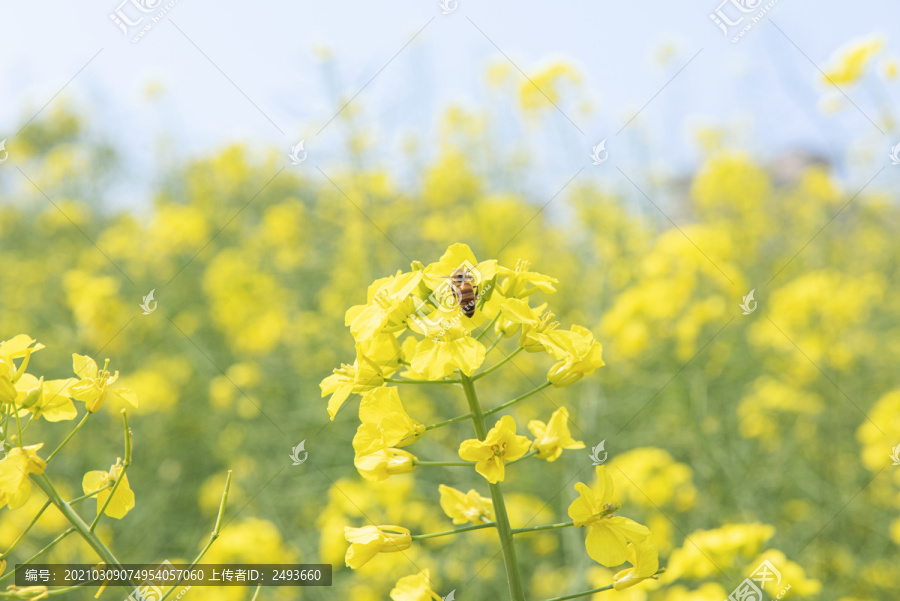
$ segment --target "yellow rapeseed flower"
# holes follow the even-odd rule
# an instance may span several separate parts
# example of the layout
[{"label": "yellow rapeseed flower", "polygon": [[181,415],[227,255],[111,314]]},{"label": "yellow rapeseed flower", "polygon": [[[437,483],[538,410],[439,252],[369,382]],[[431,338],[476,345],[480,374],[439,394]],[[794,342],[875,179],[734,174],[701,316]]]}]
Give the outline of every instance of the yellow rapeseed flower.
[{"label": "yellow rapeseed flower", "polygon": [[85,402],[86,407],[89,412],[96,412],[104,403],[109,394],[136,407],[138,406],[138,399],[136,393],[131,389],[119,387],[113,389],[111,385],[117,381],[119,375],[118,370],[114,373],[108,372],[107,365],[100,371],[95,361],[88,356],[73,354],[73,365],[74,373],[81,379],[69,387],[69,394],[73,399]]},{"label": "yellow rapeseed flower", "polygon": [[10,509],[15,509],[24,505],[29,498],[32,488],[29,474],[42,474],[46,466],[46,462],[37,455],[37,451],[42,447],[43,443],[22,447],[14,447],[0,464],[0,508],[8,505]]},{"label": "yellow rapeseed flower", "polygon": [[39,379],[31,374],[23,373],[16,385],[18,393],[17,404],[33,414],[34,419],[42,417],[48,421],[53,422],[74,419],[77,415],[77,411],[69,396],[68,387],[76,381],[72,379],[47,380]]},{"label": "yellow rapeseed flower", "polygon": [[353,445],[357,458],[382,449],[407,446],[420,438],[425,431],[424,425],[414,420],[408,415],[403,407],[396,387],[380,387],[366,393],[361,400],[359,412],[361,423],[353,440]]},{"label": "yellow rapeseed flower", "polygon": [[323,397],[331,395],[326,409],[332,421],[337,412],[347,399],[351,393],[362,394],[383,385],[384,378],[395,372],[399,367],[400,348],[395,337],[391,334],[378,334],[366,341],[356,344],[357,358],[352,365],[345,364],[334,370],[333,375],[327,377],[319,384]]},{"label": "yellow rapeseed flower", "polygon": [[463,524],[471,521],[476,524],[494,521],[495,517],[492,500],[482,496],[473,489],[466,493],[442,484],[439,487],[441,506],[447,516],[451,518],[454,524]]},{"label": "yellow rapeseed flower", "polygon": [[435,593],[431,588],[430,583],[430,575],[428,570],[424,570],[418,574],[406,576],[399,579],[394,588],[390,591],[390,596],[393,601],[442,601],[442,598]]},{"label": "yellow rapeseed flower", "polygon": [[[123,518],[135,505],[135,496],[130,487],[127,476],[124,472],[122,462],[118,459],[116,464],[112,465],[109,471],[96,470],[87,472],[84,476],[82,482],[82,487],[85,494],[93,492],[99,489],[114,484],[121,476],[121,482],[118,486],[104,513],[110,517],[117,519]],[[108,488],[96,495],[98,514],[109,496],[113,488]]]},{"label": "yellow rapeseed flower", "polygon": [[456,322],[445,328],[429,328],[425,338],[419,341],[411,361],[411,369],[429,380],[439,380],[451,374],[456,368],[469,377],[484,361],[486,349],[479,341],[470,336],[470,332]]},{"label": "yellow rapeseed flower", "polygon": [[648,528],[628,518],[612,515],[619,507],[612,504],[613,492],[613,483],[604,466],[598,466],[596,471],[598,476],[598,489],[596,493],[584,483],[579,482],[574,485],[580,496],[571,503],[568,509],[568,514],[576,527],[586,526],[588,530],[585,546],[589,556],[600,564],[609,567],[617,566],[628,560],[627,543],[639,543],[644,541],[651,535]]},{"label": "yellow rapeseed flower", "polygon": [[548,378],[555,387],[562,387],[574,383],[605,364],[602,358],[602,345],[596,341],[590,330],[581,326],[573,325],[570,331],[558,330],[534,334],[535,338],[541,341],[547,351],[559,361],[549,369]]},{"label": "yellow rapeseed flower", "polygon": [[860,79],[872,58],[884,47],[884,39],[874,38],[860,41],[846,47],[837,53],[836,64],[831,68],[826,70],[824,74],[825,79],[836,85],[846,85],[854,83]]},{"label": "yellow rapeseed flower", "polygon": [[369,525],[361,528],[345,527],[344,531],[347,542],[351,543],[345,555],[345,564],[353,569],[357,569],[369,561],[379,553],[383,553],[403,551],[411,546],[411,536],[409,530],[400,526],[390,525],[375,526]]},{"label": "yellow rapeseed flower", "polygon": [[642,581],[653,577],[659,568],[658,552],[648,537],[641,542],[629,544],[627,550],[627,560],[633,567],[618,572],[614,578],[614,590],[622,590],[635,585]]},{"label": "yellow rapeseed flower", "polygon": [[498,272],[501,276],[508,276],[498,284],[498,291],[506,298],[526,298],[536,292],[556,293],[555,283],[559,283],[557,279],[543,274],[529,271],[530,263],[519,258],[514,269],[499,267]]},{"label": "yellow rapeseed flower", "polygon": [[554,412],[547,424],[539,420],[531,420],[527,426],[535,437],[533,448],[538,451],[537,457],[544,459],[550,462],[555,461],[561,454],[563,449],[580,449],[585,447],[584,443],[573,439],[568,427],[568,420],[569,416],[567,408],[561,407]]},{"label": "yellow rapeseed flower", "polygon": [[504,480],[506,463],[520,458],[527,452],[531,444],[527,437],[516,434],[516,425],[512,416],[503,416],[488,433],[485,440],[470,439],[462,442],[459,449],[459,455],[463,460],[476,462],[476,471],[493,484]]},{"label": "yellow rapeseed flower", "polygon": [[408,316],[415,311],[415,301],[410,295],[418,286],[422,278],[422,272],[403,273],[398,271],[396,275],[377,280],[369,288],[367,305],[356,305],[347,310],[344,322],[350,327],[351,333],[357,341],[367,340],[377,333],[401,331],[405,329]]},{"label": "yellow rapeseed flower", "polygon": [[356,456],[354,464],[361,475],[367,480],[376,482],[385,480],[392,475],[412,473],[415,469],[416,457],[404,450],[393,448],[385,448],[363,456]]},{"label": "yellow rapeseed flower", "polygon": [[[22,376],[32,353],[45,347],[26,334],[20,334],[6,341],[0,342],[0,404],[14,402],[18,394],[15,384]],[[22,364],[17,368],[14,359],[23,358]]]}]

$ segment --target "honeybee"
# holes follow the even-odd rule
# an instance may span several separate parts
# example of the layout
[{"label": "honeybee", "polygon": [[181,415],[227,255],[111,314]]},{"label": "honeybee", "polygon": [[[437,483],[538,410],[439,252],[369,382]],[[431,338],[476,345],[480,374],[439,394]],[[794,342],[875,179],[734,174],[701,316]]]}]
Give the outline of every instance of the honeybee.
[{"label": "honeybee", "polygon": [[459,268],[452,273],[449,277],[452,283],[452,292],[457,304],[459,305],[464,315],[471,318],[474,314],[479,291],[478,287],[475,283],[475,278],[468,268]]}]

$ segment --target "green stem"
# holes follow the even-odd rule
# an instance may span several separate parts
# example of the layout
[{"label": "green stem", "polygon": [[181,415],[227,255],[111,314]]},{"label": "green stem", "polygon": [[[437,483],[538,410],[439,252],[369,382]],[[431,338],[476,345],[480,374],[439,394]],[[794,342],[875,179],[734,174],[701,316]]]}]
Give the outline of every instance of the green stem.
[{"label": "green stem", "polygon": [[[490,486],[499,537],[507,575],[511,601],[525,601],[525,594],[518,566],[511,527],[500,485],[495,483]],[[473,421],[477,438],[482,441],[488,436],[483,413],[474,388],[473,379],[461,374],[462,385],[471,411],[473,415]]]},{"label": "green stem", "polygon": [[253,596],[250,601],[256,601],[260,593],[262,584],[258,584],[255,592]]},{"label": "green stem", "polygon": [[559,523],[541,526],[521,528],[517,529],[513,529],[513,534],[517,534],[549,530],[560,529],[574,526],[574,522],[569,522],[565,523]]},{"label": "green stem", "polygon": [[18,435],[18,446],[23,449],[24,446],[22,431],[20,421],[18,414],[18,411],[13,405],[12,410],[15,417]]},{"label": "green stem", "polygon": [[37,522],[41,516],[51,503],[52,502],[48,500],[37,513],[28,525],[18,537],[13,542],[9,548],[2,554],[0,554],[0,560],[5,559],[25,537],[30,530]]},{"label": "green stem", "polygon": [[496,527],[496,522],[486,522],[488,523],[474,525],[436,533],[420,535],[412,535],[411,540],[421,540],[456,534],[464,532],[477,530],[487,528]]},{"label": "green stem", "polygon": [[49,456],[46,461],[48,463],[52,460],[80,429],[86,421],[91,414],[89,410],[79,422],[75,427],[69,434],[60,444]]},{"label": "green stem", "polygon": [[18,572],[27,565],[29,565],[54,546],[77,529],[72,527],[63,532],[47,545],[21,564],[17,564],[15,569],[0,578],[0,583],[8,579]]},{"label": "green stem", "polygon": [[521,457],[515,460],[506,463],[507,466],[510,465],[514,464],[529,458],[536,455],[540,451],[534,450],[532,450],[527,453]]},{"label": "green stem", "polygon": [[427,431],[447,425],[448,425],[469,419],[472,417],[472,413],[468,413],[463,415],[447,420],[430,425],[425,427],[426,431]]},{"label": "green stem", "polygon": [[[221,523],[225,507],[229,493],[232,475],[232,471],[230,469],[227,473],[226,481],[213,531],[208,541],[190,565],[188,570],[193,569],[200,561],[218,537],[221,529]],[[179,580],[168,589],[162,596],[159,601],[163,601],[183,582]]]},{"label": "green stem", "polygon": [[[611,590],[614,588],[614,583],[603,587],[597,588],[582,592],[553,598],[545,601],[566,601],[591,595],[595,593]],[[656,576],[666,571],[666,568],[661,568],[653,575]]]},{"label": "green stem", "polygon": [[502,336],[498,336],[498,337],[491,345],[491,346],[486,349],[485,356],[487,356],[493,349],[497,347],[502,340],[503,338]]},{"label": "green stem", "polygon": [[69,505],[73,505],[87,499],[92,497],[109,488],[114,484],[110,483],[92,492],[83,495],[69,501],[68,500]]},{"label": "green stem", "polygon": [[89,528],[83,520],[59,494],[45,474],[38,475],[31,475],[32,480],[47,496],[98,555],[111,567],[118,567],[120,562],[105,545]]},{"label": "green stem", "polygon": [[470,378],[474,381],[486,376],[495,371],[501,367],[508,362],[519,353],[525,349],[522,347],[518,347],[512,352],[503,359],[496,364],[484,371]]},{"label": "green stem", "polygon": [[507,408],[550,386],[552,384],[548,381],[526,393],[507,402],[502,404],[499,406],[484,412],[485,416],[491,415]]},{"label": "green stem", "polygon": [[493,326],[499,318],[501,314],[499,310],[495,316],[484,328],[478,335],[475,340],[481,340]]},{"label": "green stem", "polygon": [[124,431],[125,458],[121,469],[117,475],[112,489],[106,498],[102,506],[98,508],[98,512],[95,518],[90,525],[90,531],[93,532],[114,496],[117,490],[124,478],[127,470],[131,463],[132,453],[132,433],[128,426],[126,410],[122,408],[121,413],[123,419]]},{"label": "green stem", "polygon": [[425,385],[442,384],[457,384],[462,381],[455,379],[429,380],[419,380],[388,378],[384,378],[384,382],[398,384],[421,384]]},{"label": "green stem", "polygon": [[412,463],[417,466],[434,466],[457,467],[470,467],[474,465],[474,464],[470,462],[458,461],[424,461],[416,460]]}]

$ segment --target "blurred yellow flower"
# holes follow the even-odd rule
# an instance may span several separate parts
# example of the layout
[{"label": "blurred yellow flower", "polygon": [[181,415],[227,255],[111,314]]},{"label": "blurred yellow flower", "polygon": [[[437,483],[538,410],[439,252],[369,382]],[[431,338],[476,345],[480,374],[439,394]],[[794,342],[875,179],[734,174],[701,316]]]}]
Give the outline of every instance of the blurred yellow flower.
[{"label": "blurred yellow flower", "polygon": [[[124,471],[122,462],[119,458],[108,472],[100,470],[90,471],[85,474],[82,481],[82,487],[85,494],[90,493],[107,486],[112,486],[121,477],[121,482],[118,486],[104,513],[110,517],[117,519],[123,518],[135,505],[135,496],[129,485],[127,475]],[[98,514],[109,496],[111,488],[104,490],[96,495]]]},{"label": "blurred yellow flower", "polygon": [[136,393],[131,389],[119,387],[111,389],[111,385],[119,378],[118,371],[112,373],[108,371],[108,359],[103,370],[99,370],[95,361],[90,357],[77,354],[73,354],[73,365],[74,373],[81,379],[69,387],[69,394],[73,399],[85,402],[86,407],[89,412],[96,412],[103,404],[109,394],[137,408],[138,400]]},{"label": "blurred yellow flower", "polygon": [[485,440],[470,439],[462,442],[459,448],[459,455],[463,460],[476,462],[476,471],[493,484],[505,480],[505,463],[521,458],[528,450],[531,443],[526,436],[516,435],[516,425],[513,417],[507,415],[500,419],[487,434]]},{"label": "blurred yellow flower", "polygon": [[575,84],[581,83],[581,75],[571,65],[561,62],[551,64],[530,76],[520,84],[519,93],[519,104],[526,113],[533,113],[560,103],[560,88],[562,83],[567,80]]},{"label": "blurred yellow flower", "polygon": [[836,53],[833,66],[826,69],[823,76],[826,81],[839,86],[853,84],[861,78],[866,68],[872,59],[885,45],[884,39],[876,37],[862,40],[852,43],[843,48]]},{"label": "blurred yellow flower", "polygon": [[373,558],[379,553],[385,553],[403,551],[411,546],[410,530],[399,526],[390,525],[376,526],[371,525],[358,528],[344,527],[345,539],[351,544],[346,553],[345,558],[345,564],[353,569],[357,569]]},{"label": "blurred yellow flower", "polygon": [[382,481],[393,475],[412,473],[415,469],[415,456],[404,450],[393,448],[386,448],[361,456],[357,455],[353,464],[364,478],[371,481]]},{"label": "blurred yellow flower", "polygon": [[775,527],[756,522],[744,524],[727,524],[717,529],[696,531],[687,536],[682,547],[674,550],[669,559],[667,572],[672,579],[689,578],[701,579],[714,575],[721,569],[725,569],[737,565],[743,566],[744,562],[759,553],[763,544],[775,534]]},{"label": "blurred yellow flower", "polygon": [[359,416],[362,423],[358,428],[353,440],[353,445],[357,458],[390,447],[403,447],[413,443],[425,433],[425,426],[414,420],[408,415],[403,407],[396,387],[380,387],[365,393],[360,403]]},{"label": "blurred yellow flower", "polygon": [[620,565],[628,559],[627,543],[642,543],[651,535],[648,528],[628,518],[612,515],[620,507],[612,503],[614,489],[612,480],[604,466],[598,466],[596,470],[598,478],[598,488],[596,493],[589,487],[580,481],[574,486],[580,496],[569,505],[568,514],[576,527],[586,526],[588,531],[585,544],[589,556],[602,565],[612,567]]},{"label": "blurred yellow flower", "polygon": [[394,588],[390,591],[390,596],[393,601],[442,601],[442,598],[433,591],[430,586],[430,575],[428,570],[424,570],[418,574],[406,576],[399,579]]},{"label": "blurred yellow flower", "polygon": [[10,450],[4,460],[0,461],[0,508],[7,506],[11,509],[16,509],[25,504],[29,497],[33,487],[29,478],[30,474],[42,475],[47,463],[37,455],[37,451],[42,448],[43,442],[38,444],[22,447],[15,447]]},{"label": "blurred yellow flower", "polygon": [[584,443],[573,439],[569,430],[568,423],[569,415],[566,407],[561,407],[554,412],[547,424],[539,420],[531,420],[527,426],[535,437],[532,447],[538,451],[537,457],[544,459],[550,462],[555,461],[562,453],[562,449],[577,449],[584,448]]},{"label": "blurred yellow flower", "polygon": [[439,488],[440,496],[440,504],[445,514],[452,519],[454,524],[463,524],[469,522],[477,523],[492,522],[495,518],[492,500],[480,495],[476,490],[472,489],[465,493],[454,488],[441,484]]}]

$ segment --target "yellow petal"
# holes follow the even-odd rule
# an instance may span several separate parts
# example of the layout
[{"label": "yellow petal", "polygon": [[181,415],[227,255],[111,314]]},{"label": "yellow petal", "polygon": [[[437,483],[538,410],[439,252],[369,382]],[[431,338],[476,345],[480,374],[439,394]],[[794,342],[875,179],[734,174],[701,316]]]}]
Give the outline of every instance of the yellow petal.
[{"label": "yellow petal", "polygon": [[627,543],[621,535],[609,528],[602,521],[589,526],[585,545],[589,556],[599,563],[607,567],[615,567],[625,562],[627,558]]},{"label": "yellow petal", "polygon": [[74,372],[80,379],[91,378],[96,378],[98,373],[98,367],[95,361],[91,357],[77,354],[73,354],[73,364]]}]

